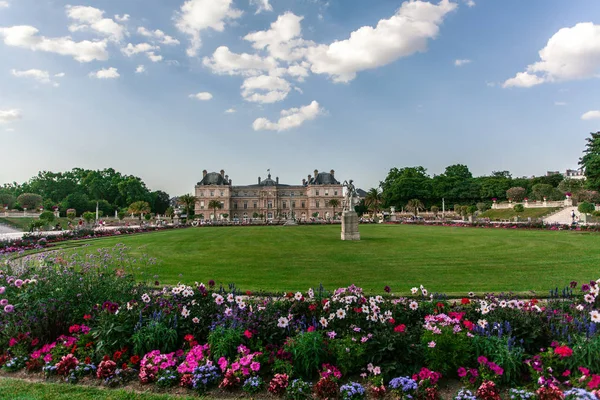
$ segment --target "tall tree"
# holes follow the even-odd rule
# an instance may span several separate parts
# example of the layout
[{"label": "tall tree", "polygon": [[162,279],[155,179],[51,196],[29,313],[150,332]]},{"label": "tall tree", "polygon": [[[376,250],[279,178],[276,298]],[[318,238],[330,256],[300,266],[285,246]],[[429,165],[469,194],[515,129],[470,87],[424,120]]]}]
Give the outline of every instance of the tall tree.
[{"label": "tall tree", "polygon": [[409,200],[405,207],[407,211],[412,212],[415,216],[417,215],[419,210],[423,210],[424,206],[422,202],[418,199],[413,199]]},{"label": "tall tree", "polygon": [[380,183],[382,190],[382,198],[384,206],[395,206],[399,208],[412,198],[419,198],[428,201],[433,199],[431,181],[431,177],[427,174],[426,169],[421,166],[409,167],[399,169],[392,168],[384,181]]},{"label": "tall tree", "polygon": [[330,199],[328,203],[331,208],[332,206],[333,210],[333,219],[335,219],[336,215],[335,211],[338,206],[339,208],[340,202],[338,199]]},{"label": "tall tree", "polygon": [[213,220],[217,221],[217,214],[216,210],[219,209],[221,209],[221,203],[217,200],[210,200],[208,204],[208,208],[212,208],[214,213],[213,214]]},{"label": "tall tree", "polygon": [[192,217],[194,213],[195,205],[198,199],[194,196],[191,194],[184,194],[186,195],[179,196],[178,200],[184,207],[188,220]]},{"label": "tall tree", "polygon": [[595,133],[590,133],[591,137],[586,139],[586,144],[584,152],[583,150],[584,155],[580,158],[579,165],[584,169],[584,173],[586,177],[586,185],[589,189],[598,191],[600,188],[600,131]]},{"label": "tall tree", "polygon": [[382,195],[380,191],[376,188],[371,188],[367,193],[365,197],[365,205],[369,210],[375,214],[379,211],[380,206],[382,202]]},{"label": "tall tree", "polygon": [[158,214],[165,214],[166,210],[170,205],[170,198],[168,194],[163,191],[159,190],[151,193],[153,211]]},{"label": "tall tree", "polygon": [[138,215],[140,220],[141,220],[142,213],[143,214],[147,214],[151,212],[150,206],[147,202],[143,201],[138,201],[133,203],[129,205],[128,211],[129,213],[134,215]]}]

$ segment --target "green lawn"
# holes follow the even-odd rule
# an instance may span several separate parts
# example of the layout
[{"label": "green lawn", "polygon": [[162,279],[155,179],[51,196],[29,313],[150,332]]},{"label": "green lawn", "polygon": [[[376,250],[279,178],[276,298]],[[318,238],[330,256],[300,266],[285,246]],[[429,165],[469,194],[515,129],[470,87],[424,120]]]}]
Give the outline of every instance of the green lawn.
[{"label": "green lawn", "polygon": [[[20,218],[8,218],[0,217],[0,223],[2,223],[22,231],[28,231],[30,224],[34,221],[39,221],[39,218],[26,217]],[[60,223],[63,229],[67,229],[67,227],[69,220],[68,218],[56,218],[52,225],[57,225],[55,224]]]},{"label": "green lawn", "polygon": [[543,217],[548,214],[559,209],[557,208],[525,208],[523,212],[517,214],[512,208],[509,209],[491,209],[486,211],[477,217],[484,218],[489,218],[492,220],[511,220],[518,215],[522,219],[527,220],[528,217],[534,219]]},{"label": "green lawn", "polygon": [[198,399],[201,397],[183,396],[176,396],[142,393],[119,389],[108,389],[76,385],[49,383],[35,383],[19,379],[4,378],[0,378],[0,400],[93,400],[187,400]]},{"label": "green lawn", "polygon": [[157,274],[162,283],[192,282],[213,279],[220,284],[236,283],[243,290],[293,291],[318,286],[320,282],[329,289],[354,283],[371,292],[380,292],[388,284],[394,293],[407,293],[411,287],[423,284],[431,291],[462,295],[468,292],[505,291],[526,292],[533,289],[545,295],[548,289],[566,285],[573,280],[581,281],[600,278],[600,235],[593,233],[484,228],[462,228],[395,225],[360,225],[361,242],[340,241],[340,225],[332,226],[211,227],[169,231],[80,242],[69,242],[65,245],[90,244],[82,250],[92,252],[101,247],[110,247],[123,242],[136,254],[146,254],[159,259],[159,264],[148,269],[146,276]]}]

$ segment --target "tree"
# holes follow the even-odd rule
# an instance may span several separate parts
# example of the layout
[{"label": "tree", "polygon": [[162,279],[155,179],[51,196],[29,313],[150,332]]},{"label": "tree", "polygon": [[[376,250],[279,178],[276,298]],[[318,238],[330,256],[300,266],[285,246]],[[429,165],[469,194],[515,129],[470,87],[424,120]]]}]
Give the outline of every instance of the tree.
[{"label": "tree", "polygon": [[587,190],[582,190],[578,192],[576,197],[578,201],[582,202],[597,203],[600,201],[600,196],[599,192],[595,191]]},{"label": "tree", "polygon": [[117,216],[120,221],[123,221],[124,217],[125,219],[126,213],[122,211],[121,211],[119,212],[118,212]]},{"label": "tree", "polygon": [[590,133],[591,137],[586,139],[586,144],[584,152],[583,150],[584,155],[579,159],[579,165],[583,168],[586,179],[586,185],[589,189],[598,191],[600,188],[600,131],[595,133]]},{"label": "tree", "polygon": [[365,197],[365,205],[369,210],[375,214],[379,211],[379,206],[381,205],[382,201],[382,195],[377,188],[371,188],[367,193]]},{"label": "tree", "polygon": [[0,207],[8,207],[8,209],[12,209],[14,206],[16,199],[12,194],[8,193],[4,193],[0,192]]},{"label": "tree", "polygon": [[61,210],[71,209],[75,209],[78,215],[82,215],[86,211],[91,211],[89,198],[86,194],[80,193],[71,193],[65,197],[61,203]]},{"label": "tree", "polygon": [[575,179],[567,178],[560,182],[557,188],[563,193],[572,193],[573,196],[577,198],[578,193],[584,189],[585,185],[585,180],[581,179]]},{"label": "tree", "polygon": [[318,219],[319,214],[318,212],[314,212],[312,215],[312,217],[316,219],[317,217]]},{"label": "tree", "polygon": [[142,213],[143,214],[147,214],[151,212],[150,205],[145,201],[137,201],[129,205],[128,212],[129,213],[133,215],[138,215],[140,220],[141,220]]},{"label": "tree", "polygon": [[425,168],[420,166],[416,167],[409,167],[400,169],[392,168],[384,181],[380,183],[382,190],[381,198],[383,203],[386,207],[395,206],[398,208],[409,200],[415,198],[420,198],[427,202],[433,198],[431,177],[427,173]]},{"label": "tree", "polygon": [[253,219],[255,219],[259,217],[259,213],[258,212],[254,212],[252,215]]},{"label": "tree", "polygon": [[333,209],[333,213],[334,217],[335,220],[335,215],[336,215],[335,211],[338,206],[339,208],[340,202],[338,199],[330,199],[328,203],[330,207],[334,208]]},{"label": "tree", "polygon": [[174,208],[171,206],[169,206],[165,211],[165,216],[171,219],[173,219],[174,213]]},{"label": "tree", "polygon": [[477,207],[475,205],[471,205],[467,207],[467,214],[470,215],[474,215],[477,211]]},{"label": "tree", "polygon": [[418,211],[424,209],[424,206],[422,202],[418,199],[410,199],[406,205],[405,209],[410,212],[411,212],[416,216],[418,213]]},{"label": "tree", "polygon": [[84,212],[82,216],[86,223],[90,224],[95,218],[95,213],[94,213],[87,211],[85,212]]},{"label": "tree", "polygon": [[[193,216],[194,214],[194,209],[197,201],[198,201],[197,197],[191,194],[186,194],[178,197],[178,202],[184,206],[186,215],[189,221]],[[210,204],[209,202],[209,208],[213,208]]]},{"label": "tree", "polygon": [[365,204],[365,200],[363,199],[361,199],[358,204],[354,207],[354,209],[358,216],[361,217],[368,211],[368,209]]},{"label": "tree", "polygon": [[17,200],[21,207],[30,210],[38,209],[41,205],[43,200],[41,195],[36,194],[32,193],[24,193],[18,196]]},{"label": "tree", "polygon": [[507,198],[513,200],[511,201],[520,202],[525,198],[526,193],[526,189],[522,187],[513,187],[509,189],[508,189],[506,193]]},{"label": "tree", "polygon": [[516,204],[513,209],[514,209],[514,211],[518,214],[524,211],[524,206],[521,204]]},{"label": "tree", "polygon": [[157,214],[165,214],[170,205],[170,195],[163,191],[159,190],[151,193],[150,195],[152,199],[152,207],[153,211]]},{"label": "tree", "polygon": [[76,210],[74,209],[67,209],[66,214],[67,218],[71,220],[75,219],[76,215]]},{"label": "tree", "polygon": [[439,211],[439,207],[434,205],[430,208],[431,212],[435,215],[437,215]]},{"label": "tree", "polygon": [[53,212],[49,211],[45,211],[41,213],[39,217],[40,220],[45,222],[46,225],[52,224],[55,220],[56,217],[55,216]]},{"label": "tree", "polygon": [[578,207],[578,211],[584,214],[590,214],[594,212],[595,210],[595,205],[591,203],[586,202],[582,202]]},{"label": "tree", "polygon": [[477,210],[481,212],[485,212],[489,207],[487,203],[482,202],[478,202],[476,205]]},{"label": "tree", "polygon": [[539,183],[541,184],[537,184],[532,187],[532,194],[535,200],[542,200],[545,198],[550,199],[553,195],[554,190],[555,188],[549,184],[545,184]]},{"label": "tree", "polygon": [[209,200],[208,207],[209,209],[213,209],[213,220],[217,220],[217,214],[216,210],[219,209],[221,209],[221,203],[217,200],[211,200],[210,202]]}]

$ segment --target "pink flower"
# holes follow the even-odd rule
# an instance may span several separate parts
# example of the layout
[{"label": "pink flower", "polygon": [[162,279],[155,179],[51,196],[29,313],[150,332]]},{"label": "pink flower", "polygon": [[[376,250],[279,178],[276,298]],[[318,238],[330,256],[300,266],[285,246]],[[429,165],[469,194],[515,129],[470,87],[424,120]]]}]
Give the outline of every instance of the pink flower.
[{"label": "pink flower", "polygon": [[251,366],[252,371],[256,372],[260,370],[260,363],[256,362],[252,362],[250,368]]},{"label": "pink flower", "polygon": [[44,362],[48,363],[52,361],[52,355],[50,354],[46,354],[44,357]]},{"label": "pink flower", "polygon": [[243,375],[246,376],[250,374],[250,370],[248,368],[244,367],[243,366],[242,371]]},{"label": "pink flower", "polygon": [[39,350],[34,351],[31,355],[31,358],[36,359],[38,359],[41,355],[41,351]]},{"label": "pink flower", "polygon": [[460,367],[457,372],[459,377],[461,377],[461,378],[466,376],[467,374],[467,372],[465,368],[464,367]]},{"label": "pink flower", "polygon": [[436,346],[436,342],[435,341],[431,341],[428,343],[428,347],[430,348],[434,348]]},{"label": "pink flower", "polygon": [[221,357],[217,362],[222,372],[226,372],[225,371],[228,365],[228,361],[223,357]]},{"label": "pink flower", "polygon": [[484,356],[479,356],[477,360],[479,364],[486,364],[488,361],[488,359]]},{"label": "pink flower", "polygon": [[9,347],[11,347],[15,346],[18,342],[15,338],[10,338],[9,343]]},{"label": "pink flower", "polygon": [[240,364],[239,362],[235,362],[231,364],[231,367],[232,371],[236,372],[237,371],[240,369]]}]

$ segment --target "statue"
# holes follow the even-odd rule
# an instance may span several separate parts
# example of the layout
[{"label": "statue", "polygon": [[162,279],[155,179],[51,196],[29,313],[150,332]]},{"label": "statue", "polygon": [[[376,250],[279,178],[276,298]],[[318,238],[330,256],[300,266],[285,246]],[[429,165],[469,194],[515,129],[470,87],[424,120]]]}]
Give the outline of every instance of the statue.
[{"label": "statue", "polygon": [[353,184],[353,180],[348,181],[344,181],[342,186],[346,188],[346,192],[343,206],[343,210],[346,211],[353,211],[354,209],[355,199],[357,196],[355,185]]}]

